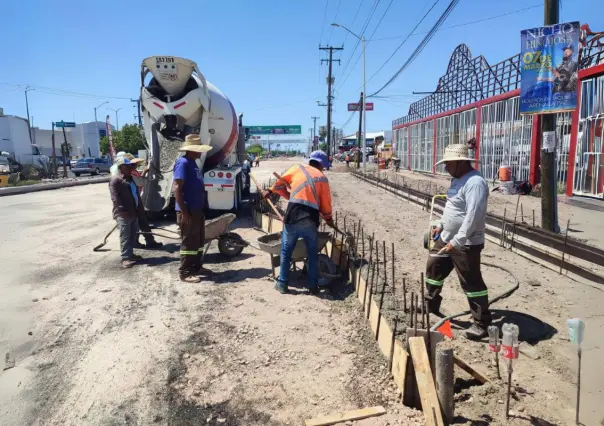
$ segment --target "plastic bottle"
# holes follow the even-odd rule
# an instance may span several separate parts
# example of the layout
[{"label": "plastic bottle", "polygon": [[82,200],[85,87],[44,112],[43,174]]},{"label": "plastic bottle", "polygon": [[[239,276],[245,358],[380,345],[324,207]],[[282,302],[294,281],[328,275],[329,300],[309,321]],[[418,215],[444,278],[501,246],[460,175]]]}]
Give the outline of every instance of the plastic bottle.
[{"label": "plastic bottle", "polygon": [[569,335],[571,343],[576,344],[580,346],[582,344],[584,337],[584,331],[585,325],[582,320],[577,318],[568,319],[567,323],[569,330]]},{"label": "plastic bottle", "polygon": [[489,350],[492,352],[496,352],[496,353],[500,351],[499,335],[499,331],[498,327],[494,325],[490,325],[489,327],[488,325],[489,345]]},{"label": "plastic bottle", "polygon": [[505,323],[502,328],[503,336],[502,340],[503,356],[508,359],[514,359],[518,358],[519,350],[519,341],[518,343],[519,330],[518,326],[514,324],[509,324]]}]

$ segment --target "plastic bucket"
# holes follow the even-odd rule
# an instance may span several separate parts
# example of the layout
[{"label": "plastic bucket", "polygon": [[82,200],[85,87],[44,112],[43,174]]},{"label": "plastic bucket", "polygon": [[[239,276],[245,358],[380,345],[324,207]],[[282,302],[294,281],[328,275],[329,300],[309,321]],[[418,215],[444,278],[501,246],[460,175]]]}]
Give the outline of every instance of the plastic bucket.
[{"label": "plastic bucket", "polygon": [[499,180],[503,182],[511,181],[512,179],[512,171],[511,166],[510,166],[504,165],[506,166],[501,166],[499,169]]},{"label": "plastic bucket", "polygon": [[514,191],[513,181],[508,181],[506,182],[502,182],[499,187],[499,192],[505,195],[513,195]]},{"label": "plastic bucket", "polygon": [[381,158],[379,159],[378,160],[378,167],[379,169],[383,169],[387,168],[385,166],[385,159]]}]

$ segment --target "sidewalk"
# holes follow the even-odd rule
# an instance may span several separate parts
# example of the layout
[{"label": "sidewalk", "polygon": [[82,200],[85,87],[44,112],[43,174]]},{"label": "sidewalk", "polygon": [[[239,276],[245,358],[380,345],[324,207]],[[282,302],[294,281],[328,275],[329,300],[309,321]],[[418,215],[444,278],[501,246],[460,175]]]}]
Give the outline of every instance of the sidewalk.
[{"label": "sidewalk", "polygon": [[[564,233],[570,219],[569,236],[587,243],[597,246],[604,246],[604,221],[602,221],[602,213],[604,209],[604,201],[579,197],[567,197],[563,195],[558,195],[558,221],[561,229]],[[532,225],[534,220],[535,226],[541,226],[541,199],[533,196],[504,195],[496,191],[489,194],[489,201],[488,212],[503,216],[513,221],[515,217],[518,222],[522,221]],[[451,178],[444,175],[434,175],[408,171],[400,171],[396,173],[390,169],[385,171],[390,180],[396,180],[414,189],[433,194],[445,193],[450,183]],[[490,182],[489,187],[493,188]]]}]

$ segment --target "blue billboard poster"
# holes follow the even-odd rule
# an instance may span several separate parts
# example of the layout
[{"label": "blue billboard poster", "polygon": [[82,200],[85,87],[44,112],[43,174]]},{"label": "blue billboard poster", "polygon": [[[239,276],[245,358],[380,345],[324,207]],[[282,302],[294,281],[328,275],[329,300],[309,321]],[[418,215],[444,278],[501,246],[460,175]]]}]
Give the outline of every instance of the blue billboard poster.
[{"label": "blue billboard poster", "polygon": [[520,58],[521,68],[520,114],[541,114],[575,110],[577,106],[577,93],[580,22],[570,22],[544,27],[529,29],[521,31],[521,54]]}]

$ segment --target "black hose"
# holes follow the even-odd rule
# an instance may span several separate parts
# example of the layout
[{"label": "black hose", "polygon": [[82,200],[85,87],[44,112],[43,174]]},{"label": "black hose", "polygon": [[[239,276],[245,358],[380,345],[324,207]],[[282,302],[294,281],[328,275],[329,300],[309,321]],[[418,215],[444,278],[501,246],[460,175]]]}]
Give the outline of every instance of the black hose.
[{"label": "black hose", "polygon": [[[507,298],[513,294],[519,287],[519,281],[517,277],[508,269],[502,266],[490,263],[482,263],[482,265],[487,266],[494,267],[502,270],[510,274],[515,281],[515,285],[508,290],[492,299],[489,303],[489,306],[503,299]],[[442,324],[448,320],[461,316],[470,314],[472,312],[469,310],[449,315],[439,320],[435,325],[430,328],[431,331],[436,331]],[[528,316],[519,312],[518,314]]]}]

